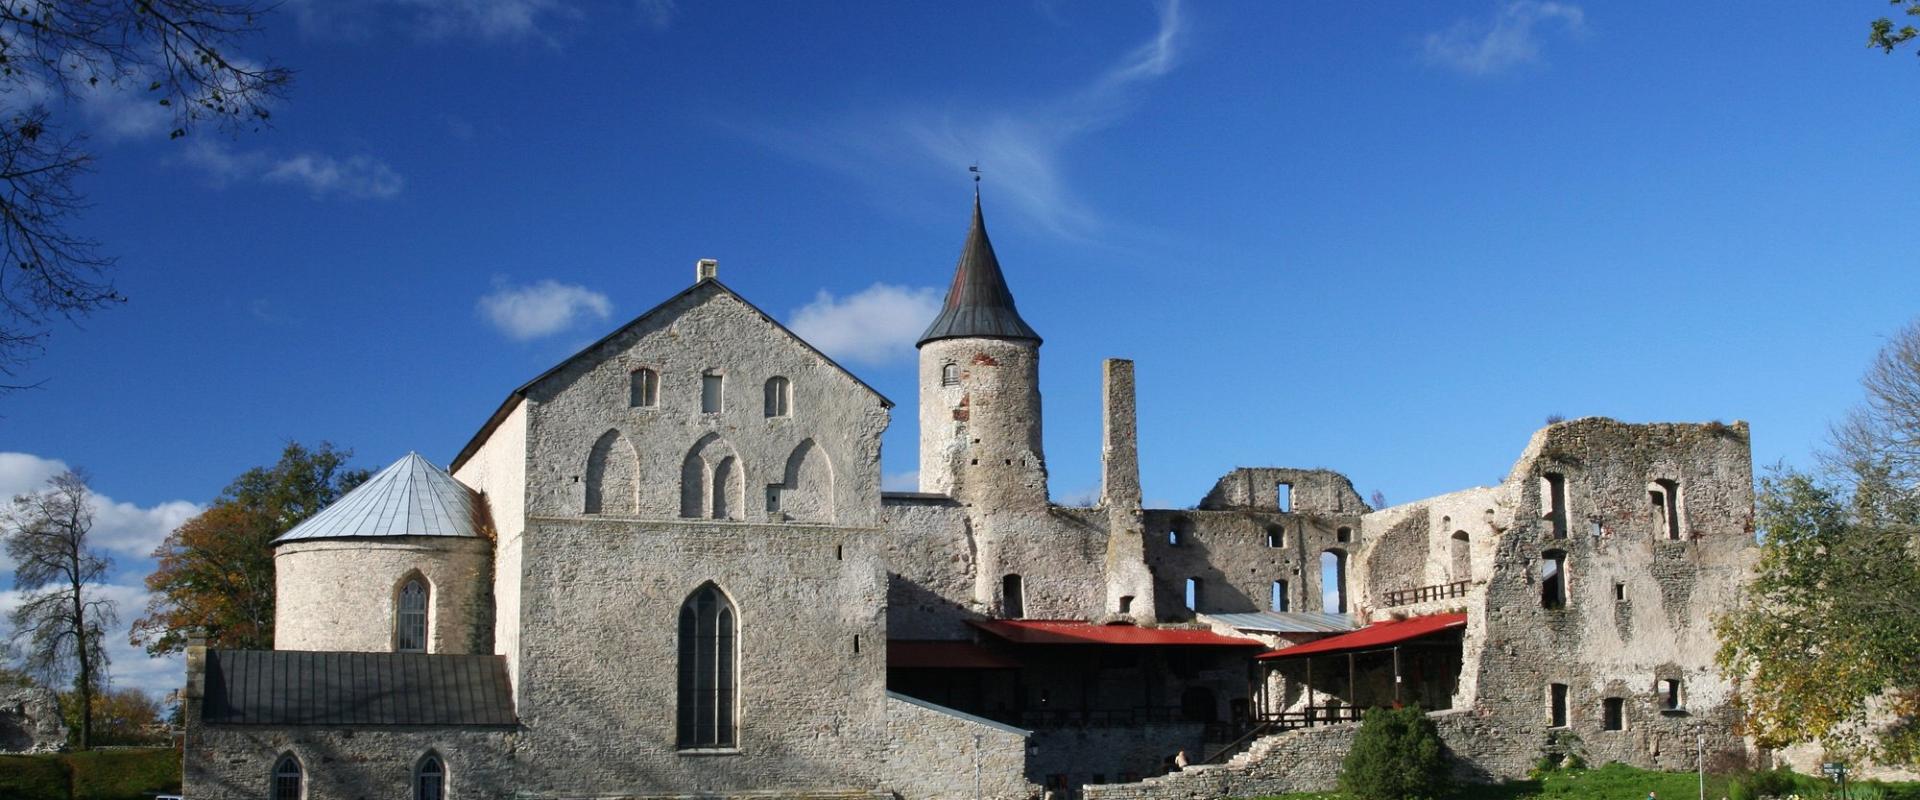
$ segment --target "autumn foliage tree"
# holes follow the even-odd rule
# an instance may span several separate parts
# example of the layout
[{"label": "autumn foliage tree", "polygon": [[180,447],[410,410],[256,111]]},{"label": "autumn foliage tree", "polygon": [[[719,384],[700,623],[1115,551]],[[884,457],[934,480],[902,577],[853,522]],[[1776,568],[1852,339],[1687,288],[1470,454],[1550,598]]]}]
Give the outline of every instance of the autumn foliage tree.
[{"label": "autumn foliage tree", "polygon": [[141,618],[134,623],[130,640],[156,656],[183,650],[189,629],[202,628],[212,646],[240,649],[271,649],[273,640],[274,576],[271,541],[322,509],[370,477],[368,471],[347,467],[352,452],[323,443],[315,449],[289,442],[275,465],[250,469],[235,480],[206,511],[182,524],[154,551],[157,568],[145,581],[154,594]]}]

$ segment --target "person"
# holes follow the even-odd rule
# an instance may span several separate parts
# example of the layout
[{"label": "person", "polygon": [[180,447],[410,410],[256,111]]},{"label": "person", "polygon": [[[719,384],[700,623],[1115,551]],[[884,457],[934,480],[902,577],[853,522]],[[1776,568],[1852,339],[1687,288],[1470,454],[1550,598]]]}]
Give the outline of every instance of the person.
[{"label": "person", "polygon": [[1184,749],[1178,752],[1174,758],[1175,768],[1182,771],[1186,769],[1190,762]]}]

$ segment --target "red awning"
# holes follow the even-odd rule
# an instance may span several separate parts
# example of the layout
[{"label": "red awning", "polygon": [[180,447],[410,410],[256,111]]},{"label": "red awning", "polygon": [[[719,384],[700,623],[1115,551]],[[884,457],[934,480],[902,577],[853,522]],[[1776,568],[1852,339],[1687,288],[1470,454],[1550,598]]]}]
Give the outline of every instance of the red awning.
[{"label": "red awning", "polygon": [[930,641],[890,640],[887,644],[887,667],[891,669],[1015,669],[1021,667],[1018,662],[973,643],[964,641]]},{"label": "red awning", "polygon": [[1035,620],[979,620],[969,622],[978,629],[1009,642],[1034,645],[1088,645],[1217,646],[1256,647],[1265,646],[1256,640],[1224,636],[1205,630],[1164,628],[1143,628],[1129,624],[1113,624],[1099,625],[1081,621]]},{"label": "red awning", "polygon": [[1373,624],[1356,631],[1261,654],[1258,659],[1281,659],[1312,655],[1350,652],[1383,648],[1443,631],[1466,626],[1467,616],[1464,612],[1419,617]]}]

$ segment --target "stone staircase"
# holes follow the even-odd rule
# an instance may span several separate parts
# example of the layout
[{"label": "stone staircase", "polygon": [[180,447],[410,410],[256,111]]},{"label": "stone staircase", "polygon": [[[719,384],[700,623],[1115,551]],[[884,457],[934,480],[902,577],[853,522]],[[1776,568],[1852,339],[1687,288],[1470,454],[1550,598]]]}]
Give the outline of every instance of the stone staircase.
[{"label": "stone staircase", "polygon": [[657,794],[553,798],[549,800],[898,800],[897,795],[889,791],[848,789],[844,790],[765,790],[679,794]]}]

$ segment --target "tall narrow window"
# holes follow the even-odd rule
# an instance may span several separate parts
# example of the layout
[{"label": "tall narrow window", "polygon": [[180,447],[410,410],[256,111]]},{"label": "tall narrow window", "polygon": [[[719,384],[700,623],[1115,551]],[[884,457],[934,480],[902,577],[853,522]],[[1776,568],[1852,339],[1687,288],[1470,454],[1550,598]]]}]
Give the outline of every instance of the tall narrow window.
[{"label": "tall narrow window", "polygon": [[1003,612],[1008,619],[1019,619],[1024,617],[1024,601],[1021,575],[1016,574],[1010,574],[1003,577]]},{"label": "tall narrow window", "polygon": [[1185,585],[1185,606],[1188,610],[1197,612],[1201,600],[1202,590],[1202,582],[1198,577],[1187,578]]},{"label": "tall narrow window", "polygon": [[418,764],[415,774],[413,800],[445,800],[445,771],[444,764],[436,754],[429,753]]},{"label": "tall narrow window", "polygon": [[942,368],[941,381],[943,386],[952,386],[959,384],[959,367],[953,363],[947,363]]},{"label": "tall narrow window", "polygon": [[424,580],[417,576],[406,581],[398,594],[395,646],[397,652],[427,652],[428,609],[429,591]]},{"label": "tall narrow window", "polygon": [[275,765],[272,780],[272,800],[303,800],[303,772],[298,760],[289,752],[282,756]]},{"label": "tall narrow window", "polygon": [[1283,527],[1279,525],[1272,525],[1267,527],[1265,536],[1266,546],[1270,548],[1280,548],[1285,546],[1285,532]]},{"label": "tall narrow window", "polygon": [[702,375],[702,385],[701,405],[702,413],[720,413],[724,407],[724,376],[716,373],[709,372]]},{"label": "tall narrow window", "polygon": [[658,374],[651,368],[642,367],[634,370],[630,375],[630,407],[651,407],[656,405],[658,389]]},{"label": "tall narrow window", "polygon": [[1557,549],[1544,552],[1539,562],[1539,575],[1541,586],[1541,600],[1543,608],[1554,610],[1566,608],[1567,599],[1566,553]]},{"label": "tall narrow window", "polygon": [[1321,554],[1320,565],[1322,601],[1323,611],[1343,614],[1348,613],[1347,573],[1346,552],[1338,549],[1328,549]]},{"label": "tall narrow window", "polygon": [[1450,556],[1452,580],[1457,582],[1471,580],[1471,551],[1469,534],[1464,531],[1457,531],[1452,534],[1450,542]]},{"label": "tall narrow window", "polygon": [[1568,522],[1565,479],[1562,474],[1550,472],[1542,474],[1542,516],[1549,522],[1552,537],[1558,539],[1566,539]]},{"label": "tall narrow window", "polygon": [[679,619],[678,706],[678,744],[681,749],[731,747],[736,743],[735,703],[736,619],[732,604],[714,584],[708,583],[693,593],[681,607]]},{"label": "tall narrow window", "polygon": [[1279,511],[1290,513],[1292,510],[1292,495],[1293,485],[1288,482],[1279,482],[1276,488],[1276,503]]},{"label": "tall narrow window", "polygon": [[781,376],[775,376],[767,381],[764,388],[764,408],[765,416],[769,418],[784,417],[789,416],[791,387],[789,379]]},{"label": "tall narrow window", "polygon": [[1662,679],[1660,683],[1662,709],[1669,711],[1679,711],[1684,709],[1681,680],[1675,679]]},{"label": "tall narrow window", "polygon": [[1275,612],[1287,612],[1289,609],[1288,586],[1285,580],[1277,580],[1272,582],[1270,589],[1270,609]]},{"label": "tall narrow window", "polygon": [[1619,731],[1624,729],[1624,698],[1610,697],[1603,700],[1603,730],[1612,731]]},{"label": "tall narrow window", "polygon": [[1680,496],[1678,482],[1666,479],[1658,479],[1649,488],[1649,499],[1656,519],[1668,540],[1678,540],[1682,539],[1679,510]]},{"label": "tall narrow window", "polygon": [[1549,686],[1550,727],[1559,728],[1568,726],[1568,685],[1555,683]]}]

